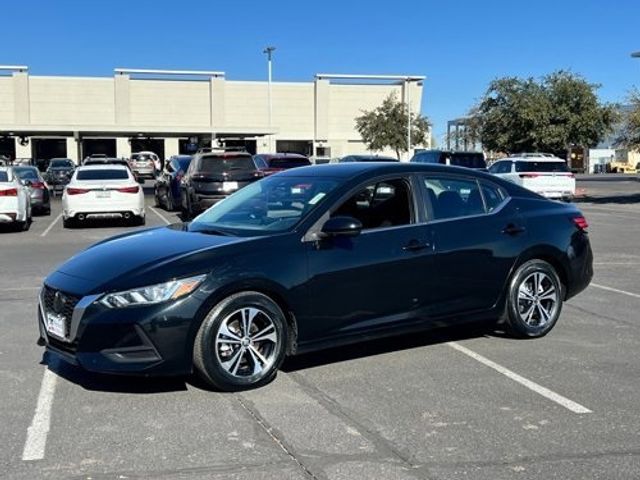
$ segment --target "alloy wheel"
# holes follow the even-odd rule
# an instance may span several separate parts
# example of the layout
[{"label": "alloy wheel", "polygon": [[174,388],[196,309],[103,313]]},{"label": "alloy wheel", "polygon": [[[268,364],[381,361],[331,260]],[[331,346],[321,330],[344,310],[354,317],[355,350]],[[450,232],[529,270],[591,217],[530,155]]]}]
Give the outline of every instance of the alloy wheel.
[{"label": "alloy wheel", "polygon": [[518,287],[518,294],[517,309],[522,321],[531,327],[540,328],[545,326],[555,318],[559,303],[559,292],[551,278],[544,272],[536,271],[525,277]]},{"label": "alloy wheel", "polygon": [[215,339],[215,352],[218,362],[227,373],[238,378],[246,378],[259,375],[265,370],[271,367],[277,355],[278,337],[274,322],[264,310],[254,307],[246,307],[237,310],[226,317],[221,323]]}]

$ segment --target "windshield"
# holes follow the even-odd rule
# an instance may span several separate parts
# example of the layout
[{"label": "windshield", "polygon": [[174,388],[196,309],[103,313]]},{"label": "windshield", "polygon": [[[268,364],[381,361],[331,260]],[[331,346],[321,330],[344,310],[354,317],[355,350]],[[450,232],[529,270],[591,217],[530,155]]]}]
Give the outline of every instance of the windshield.
[{"label": "windshield", "polygon": [[308,159],[304,158],[273,158],[269,160],[269,166],[272,168],[278,168],[285,169],[311,165],[311,163]]},{"label": "windshield", "polygon": [[302,217],[318,206],[327,194],[335,188],[338,183],[333,179],[314,177],[287,177],[272,176],[251,184],[212,207],[194,219],[189,228],[190,231],[230,231],[236,234],[246,233],[251,234],[264,234],[268,232],[282,232],[294,227]]},{"label": "windshield", "polygon": [[451,154],[451,159],[450,161],[451,165],[460,166],[468,168],[472,168],[479,169],[486,168],[486,163],[482,154],[464,153],[457,153],[455,152]]},{"label": "windshield", "polygon": [[227,172],[231,170],[256,170],[252,157],[248,156],[220,157],[221,156],[203,156],[200,160],[197,170],[202,172],[211,173],[218,173]]},{"label": "windshield", "polygon": [[38,180],[38,175],[37,170],[33,168],[23,167],[22,168],[18,167],[19,168],[14,168],[14,171],[17,176],[21,179],[26,180]]},{"label": "windshield", "polygon": [[128,172],[123,169],[103,169],[97,170],[91,170],[77,171],[76,180],[111,180],[128,179]]},{"label": "windshield", "polygon": [[72,162],[69,160],[54,160],[56,159],[52,160],[50,164],[50,168],[65,168],[72,167]]},{"label": "windshield", "polygon": [[538,162],[532,161],[520,161],[516,163],[516,172],[568,172],[570,171],[565,161],[542,161]]}]

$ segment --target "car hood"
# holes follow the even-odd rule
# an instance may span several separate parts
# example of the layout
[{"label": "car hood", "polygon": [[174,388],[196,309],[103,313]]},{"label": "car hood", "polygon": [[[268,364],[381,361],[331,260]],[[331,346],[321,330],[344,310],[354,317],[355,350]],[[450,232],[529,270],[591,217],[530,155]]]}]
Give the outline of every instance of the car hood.
[{"label": "car hood", "polygon": [[77,254],[64,263],[44,281],[48,285],[78,295],[84,295],[154,284],[176,278],[209,272],[211,268],[210,258],[221,254],[220,247],[227,245],[249,241],[247,238],[214,235],[185,231],[180,224],[144,230],[114,237],[96,244]]}]

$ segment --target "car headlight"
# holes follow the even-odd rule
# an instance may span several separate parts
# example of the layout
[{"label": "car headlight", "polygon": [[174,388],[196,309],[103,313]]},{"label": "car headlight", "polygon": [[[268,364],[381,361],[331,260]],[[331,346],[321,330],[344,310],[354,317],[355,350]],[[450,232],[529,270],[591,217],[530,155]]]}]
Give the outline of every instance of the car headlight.
[{"label": "car headlight", "polygon": [[99,301],[101,304],[110,308],[119,308],[142,305],[150,305],[172,300],[178,299],[194,291],[203,281],[206,275],[199,275],[193,277],[178,279],[163,283],[124,291],[106,294]]}]

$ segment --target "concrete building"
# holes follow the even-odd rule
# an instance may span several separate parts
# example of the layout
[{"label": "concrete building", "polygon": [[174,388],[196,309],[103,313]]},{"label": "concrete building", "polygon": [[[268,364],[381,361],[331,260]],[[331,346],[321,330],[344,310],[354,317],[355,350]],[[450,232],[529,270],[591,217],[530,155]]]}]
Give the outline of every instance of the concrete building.
[{"label": "concrete building", "polygon": [[29,75],[27,66],[3,66],[0,75],[0,153],[13,158],[38,158],[67,157],[77,161],[92,153],[104,153],[110,156],[127,157],[137,150],[151,150],[164,157],[180,153],[190,153],[199,146],[210,146],[220,139],[228,146],[245,146],[250,152],[289,151],[324,157],[368,152],[355,128],[355,119],[362,111],[375,108],[392,92],[409,104],[412,112],[420,111],[423,77],[401,76],[317,75],[313,82],[271,82],[272,114],[268,114],[269,82],[227,80],[224,72],[178,71],[115,69],[113,77],[73,77]]}]

